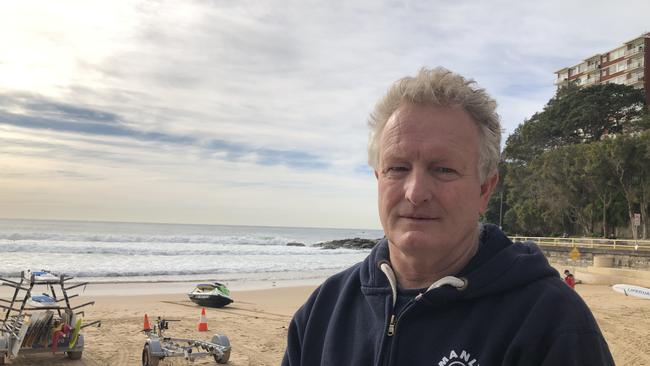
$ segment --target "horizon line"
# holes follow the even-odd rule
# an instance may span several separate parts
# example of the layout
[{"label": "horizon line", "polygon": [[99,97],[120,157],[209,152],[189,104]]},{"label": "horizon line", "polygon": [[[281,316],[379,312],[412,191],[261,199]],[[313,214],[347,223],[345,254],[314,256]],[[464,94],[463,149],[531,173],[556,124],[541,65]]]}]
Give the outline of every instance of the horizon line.
[{"label": "horizon line", "polygon": [[380,231],[384,230],[381,228],[374,229],[370,228],[356,228],[350,227],[346,228],[342,227],[329,227],[325,226],[321,227],[307,226],[294,226],[272,225],[237,224],[216,224],[194,223],[162,222],[157,222],[153,221],[149,222],[141,221],[94,220],[74,219],[57,219],[35,218],[16,218],[0,217],[0,220],[29,221],[44,221],[67,222],[90,223],[126,224],[160,225],[175,225],[198,226],[226,226],[249,227],[279,228],[296,229],[321,229],[344,230],[357,230]]}]

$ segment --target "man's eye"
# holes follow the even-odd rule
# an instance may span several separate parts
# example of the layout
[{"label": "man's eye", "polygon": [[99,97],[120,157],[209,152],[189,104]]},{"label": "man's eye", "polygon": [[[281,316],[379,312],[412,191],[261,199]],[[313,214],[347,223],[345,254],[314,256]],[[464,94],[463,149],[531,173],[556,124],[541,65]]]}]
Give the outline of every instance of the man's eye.
[{"label": "man's eye", "polygon": [[456,173],[454,169],[449,168],[445,167],[439,167],[435,168],[435,171],[439,173],[448,174],[452,174]]},{"label": "man's eye", "polygon": [[408,172],[409,171],[408,167],[404,166],[393,166],[386,168],[383,172],[384,176],[391,177],[401,176]]},{"label": "man's eye", "polygon": [[438,167],[434,168],[434,173],[438,178],[439,179],[443,181],[452,181],[457,179],[460,175],[456,170],[451,168],[445,167]]}]

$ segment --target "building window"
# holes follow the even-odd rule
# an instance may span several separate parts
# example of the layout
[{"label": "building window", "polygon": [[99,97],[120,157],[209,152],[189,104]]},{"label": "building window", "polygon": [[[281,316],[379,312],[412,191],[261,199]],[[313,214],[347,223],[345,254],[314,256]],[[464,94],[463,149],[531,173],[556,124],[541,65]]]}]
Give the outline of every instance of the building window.
[{"label": "building window", "polygon": [[610,55],[610,60],[614,60],[624,56],[625,49],[624,48],[620,48],[610,52],[609,57]]}]

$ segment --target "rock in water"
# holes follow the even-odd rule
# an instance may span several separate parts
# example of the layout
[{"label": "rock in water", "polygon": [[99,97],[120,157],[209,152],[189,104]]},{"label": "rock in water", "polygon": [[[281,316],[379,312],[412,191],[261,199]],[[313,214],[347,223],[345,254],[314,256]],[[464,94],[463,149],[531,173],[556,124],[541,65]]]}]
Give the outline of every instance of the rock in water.
[{"label": "rock in water", "polygon": [[326,249],[336,249],[340,248],[355,249],[370,249],[374,247],[378,243],[380,239],[368,239],[355,238],[351,239],[346,239],[329,241],[316,244],[314,245]]}]

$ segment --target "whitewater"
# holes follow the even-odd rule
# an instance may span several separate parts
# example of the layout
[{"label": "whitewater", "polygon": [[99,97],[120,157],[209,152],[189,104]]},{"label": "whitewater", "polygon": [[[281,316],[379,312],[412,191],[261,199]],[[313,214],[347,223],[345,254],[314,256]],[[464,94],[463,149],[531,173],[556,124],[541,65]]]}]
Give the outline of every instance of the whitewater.
[{"label": "whitewater", "polygon": [[[326,250],[314,245],[324,241],[352,238],[379,239],[384,232],[376,230],[200,225],[159,224],[71,221],[22,220],[0,219],[0,277],[12,278],[27,270],[47,270],[72,276],[77,280],[95,282],[160,282],[214,280],[224,281],[301,279],[320,278],[337,272],[364,259],[370,251],[346,249]],[[306,244],[304,246],[286,246],[290,242]]]}]

